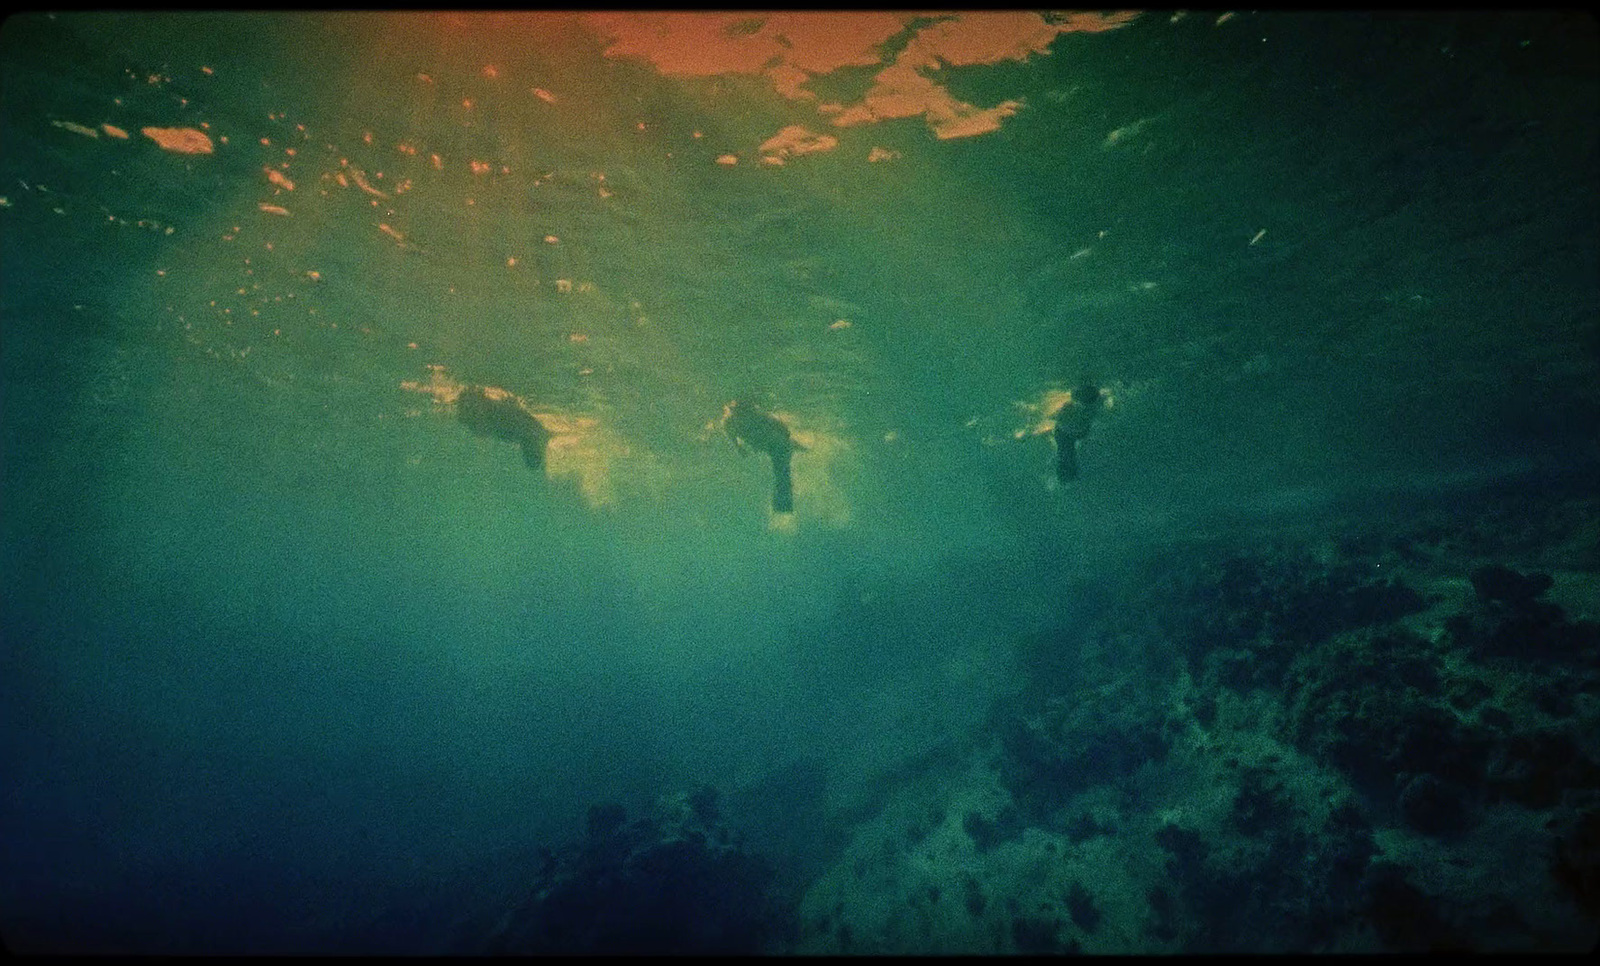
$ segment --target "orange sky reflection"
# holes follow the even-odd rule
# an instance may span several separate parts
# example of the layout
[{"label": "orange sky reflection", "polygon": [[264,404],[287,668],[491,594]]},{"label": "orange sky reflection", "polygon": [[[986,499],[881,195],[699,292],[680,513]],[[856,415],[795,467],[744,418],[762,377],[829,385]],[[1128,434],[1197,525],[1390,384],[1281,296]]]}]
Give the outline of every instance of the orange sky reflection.
[{"label": "orange sky reflection", "polygon": [[152,126],[142,128],[141,133],[155,142],[163,149],[177,153],[192,154],[212,154],[214,149],[212,139],[202,131],[192,128],[161,128]]},{"label": "orange sky reflection", "polygon": [[[807,86],[813,78],[847,67],[883,66],[870,89],[854,104],[818,104],[838,128],[920,115],[940,139],[971,136],[992,131],[1023,106],[1020,100],[1008,99],[986,108],[961,101],[950,92],[937,73],[945,68],[999,63],[1044,54],[1060,33],[1110,31],[1134,21],[1137,11],[1064,13],[1050,16],[1025,11],[922,14],[907,12],[592,13],[583,18],[587,26],[609,42],[607,57],[647,59],[663,76],[708,77],[729,74],[762,74],[785,98],[817,100]],[[885,42],[911,30],[910,39],[892,61],[885,59]]]}]

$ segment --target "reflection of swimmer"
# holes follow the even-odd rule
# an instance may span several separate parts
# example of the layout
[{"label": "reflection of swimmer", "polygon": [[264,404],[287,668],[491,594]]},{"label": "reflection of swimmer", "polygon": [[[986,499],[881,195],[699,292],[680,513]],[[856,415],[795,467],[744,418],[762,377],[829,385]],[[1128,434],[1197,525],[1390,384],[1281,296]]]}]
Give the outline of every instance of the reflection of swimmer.
[{"label": "reflection of swimmer", "polygon": [[774,512],[785,513],[793,512],[791,458],[793,451],[806,449],[793,440],[787,426],[777,418],[752,402],[737,400],[727,404],[723,411],[722,426],[743,453],[747,446],[770,455],[774,476],[772,507]]},{"label": "reflection of swimmer", "polygon": [[1078,442],[1087,435],[1092,421],[1102,408],[1103,400],[1101,389],[1092,383],[1086,383],[1072,390],[1066,403],[1056,411],[1053,417],[1055,424],[1053,435],[1057,450],[1057,477],[1062,482],[1070,482],[1078,478],[1078,468],[1076,452]]},{"label": "reflection of swimmer", "polygon": [[517,397],[503,389],[490,386],[463,386],[456,402],[458,419],[476,434],[520,444],[526,465],[531,469],[543,472],[546,446],[551,434],[537,417],[526,409]]}]

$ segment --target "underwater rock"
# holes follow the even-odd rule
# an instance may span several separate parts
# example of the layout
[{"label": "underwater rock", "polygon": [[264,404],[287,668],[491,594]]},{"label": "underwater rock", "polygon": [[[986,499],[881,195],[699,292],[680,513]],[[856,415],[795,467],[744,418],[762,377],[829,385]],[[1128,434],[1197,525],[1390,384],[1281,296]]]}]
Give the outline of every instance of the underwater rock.
[{"label": "underwater rock", "polygon": [[1063,830],[1069,841],[1076,844],[1098,836],[1112,834],[1116,829],[1101,823],[1089,812],[1084,812],[1069,818],[1066,822]]},{"label": "underwater rock", "polygon": [[1071,797],[1094,786],[1126,780],[1147,763],[1165,761],[1170,747],[1162,710],[1146,695],[1107,692],[1086,688],[1067,696],[1047,699],[1039,709],[1010,716],[999,725],[1002,752],[999,763],[1001,780],[1026,818],[1036,822],[1047,819]]},{"label": "underwater rock", "polygon": [[1442,697],[1449,692],[1437,683],[1437,676],[1426,673],[1426,642],[1411,634],[1389,633],[1368,638],[1355,634],[1342,639],[1315,664],[1307,663],[1290,689],[1291,727],[1295,744],[1306,753],[1339,769],[1365,794],[1386,805],[1397,803],[1396,776],[1403,773],[1428,774],[1468,787],[1478,787],[1492,746],[1492,734],[1483,726],[1460,718]]},{"label": "underwater rock", "polygon": [[1248,768],[1240,775],[1240,783],[1235,795],[1230,816],[1230,823],[1245,836],[1259,837],[1271,829],[1287,825],[1292,817],[1292,801],[1285,795],[1268,770],[1260,768]]},{"label": "underwater rock", "polygon": [[1391,952],[1437,951],[1459,947],[1460,931],[1443,917],[1437,901],[1408,881],[1402,868],[1392,862],[1381,862],[1374,865],[1368,880],[1365,910],[1375,931]]},{"label": "underwater rock", "polygon": [[1178,912],[1176,902],[1171,892],[1160,884],[1147,889],[1146,898],[1151,914],[1150,920],[1146,927],[1146,934],[1159,943],[1171,943],[1177,940],[1179,933],[1177,918]]},{"label": "underwater rock", "polygon": [[488,953],[518,955],[565,954],[684,954],[721,955],[775,952],[793,935],[793,908],[772,893],[774,870],[763,858],[738,848],[718,821],[715,792],[702,791],[662,801],[652,816],[629,822],[620,806],[602,805],[590,809],[585,840],[549,853],[543,869],[534,874],[528,902],[506,916],[485,945]]},{"label": "underwater rock", "polygon": [[1165,864],[1165,881],[1171,889],[1157,887],[1148,894],[1154,920],[1147,928],[1151,937],[1162,943],[1179,942],[1182,952],[1212,951],[1228,946],[1240,952],[1238,928],[1246,909],[1251,903],[1251,888],[1247,881],[1258,869],[1214,864],[1209,859],[1217,849],[1196,831],[1169,824],[1156,833],[1156,841],[1170,856]]},{"label": "underwater rock", "polygon": [[1486,768],[1486,787],[1495,797],[1535,809],[1556,807],[1568,792],[1600,793],[1600,765],[1586,756],[1579,744],[1570,735],[1554,730],[1513,733],[1497,743]]},{"label": "underwater rock", "polygon": [[1052,918],[1020,916],[1012,919],[1012,939],[1017,953],[1038,955],[1062,953],[1070,951],[1057,941],[1060,922]]},{"label": "underwater rock", "polygon": [[1457,647],[1484,657],[1544,661],[1583,667],[1592,672],[1600,669],[1600,623],[1590,620],[1569,621],[1559,605],[1534,599],[1525,599],[1515,606],[1494,603],[1469,609],[1448,618],[1444,623]]},{"label": "underwater rock", "polygon": [[980,854],[990,851],[997,845],[1018,837],[1024,829],[1017,809],[1008,805],[991,821],[978,812],[968,811],[963,818],[963,827]]},{"label": "underwater rock", "polygon": [[[1267,810],[1280,814],[1247,839],[1213,825],[1203,833],[1170,823],[1155,833],[1156,844],[1168,854],[1160,886],[1147,895],[1153,916],[1146,933],[1160,944],[1177,944],[1177,951],[1188,953],[1253,953],[1326,951],[1347,931],[1366,896],[1365,877],[1376,849],[1369,825],[1350,801],[1335,809],[1317,833],[1308,832],[1297,817],[1294,805],[1285,794]],[[1263,790],[1281,789],[1282,774],[1270,782],[1264,772],[1246,783]],[[1264,931],[1260,924],[1271,922],[1273,928]]]},{"label": "underwater rock", "polygon": [[963,903],[970,916],[975,919],[981,918],[987,906],[987,898],[977,880],[969,874],[964,881],[964,888]]},{"label": "underwater rock", "polygon": [[1351,562],[1328,567],[1301,551],[1270,554],[1238,554],[1185,567],[1173,576],[1157,615],[1168,635],[1181,646],[1193,673],[1234,690],[1273,686],[1281,680],[1291,663],[1310,646],[1362,627],[1382,627],[1427,608],[1427,601],[1411,587],[1395,579],[1374,580],[1371,569]]},{"label": "underwater rock", "polygon": [[1318,866],[1324,876],[1323,885],[1330,897],[1338,901],[1328,904],[1327,909],[1336,908],[1342,901],[1353,901],[1359,890],[1377,849],[1371,826],[1353,801],[1346,800],[1330,814],[1322,837],[1324,852]]},{"label": "underwater rock", "polygon": [[602,803],[591,806],[588,810],[586,818],[586,828],[588,839],[592,842],[608,841],[614,838],[626,821],[626,810],[622,805],[615,803]]},{"label": "underwater rock", "polygon": [[1436,776],[1424,773],[1414,776],[1405,786],[1399,796],[1400,812],[1409,826],[1426,835],[1433,836],[1449,835],[1462,831],[1467,825],[1468,814],[1462,789],[1442,781]]},{"label": "underwater rock", "polygon": [[1547,573],[1521,574],[1509,568],[1498,565],[1488,565],[1475,569],[1468,576],[1479,598],[1485,601],[1499,601],[1515,607],[1525,607],[1547,592],[1553,584],[1553,578]]},{"label": "underwater rock", "polygon": [[1568,823],[1571,827],[1558,836],[1550,850],[1550,872],[1557,885],[1582,908],[1589,917],[1600,922],[1600,809],[1591,809]]},{"label": "underwater rock", "polygon": [[1102,912],[1096,904],[1092,895],[1081,883],[1074,881],[1067,896],[1067,907],[1072,921],[1077,928],[1088,935],[1096,932],[1102,919]]}]

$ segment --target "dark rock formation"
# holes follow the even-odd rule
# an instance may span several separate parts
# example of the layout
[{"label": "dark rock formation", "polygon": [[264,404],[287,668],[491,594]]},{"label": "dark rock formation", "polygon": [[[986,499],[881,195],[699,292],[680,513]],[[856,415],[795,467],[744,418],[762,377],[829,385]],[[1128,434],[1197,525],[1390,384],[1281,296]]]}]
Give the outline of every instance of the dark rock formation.
[{"label": "dark rock formation", "polygon": [[628,822],[620,805],[602,805],[590,809],[586,838],[580,842],[547,854],[527,902],[506,916],[486,946],[489,953],[520,955],[553,954],[625,955],[630,954],[754,954],[777,951],[792,934],[793,908],[772,894],[773,871],[763,859],[738,848],[718,822],[715,792],[704,791],[682,798],[659,815]]},{"label": "dark rock formation", "polygon": [[1553,584],[1553,578],[1545,573],[1521,574],[1509,568],[1498,565],[1486,565],[1470,572],[1469,578],[1479,598],[1485,601],[1500,601],[1515,607],[1525,607],[1547,592]]}]

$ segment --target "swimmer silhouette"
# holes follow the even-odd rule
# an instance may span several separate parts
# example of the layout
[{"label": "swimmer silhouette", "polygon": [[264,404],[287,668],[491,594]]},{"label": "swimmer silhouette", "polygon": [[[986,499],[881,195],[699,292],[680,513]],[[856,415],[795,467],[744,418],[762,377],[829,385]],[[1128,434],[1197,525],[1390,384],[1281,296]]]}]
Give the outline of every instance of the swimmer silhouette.
[{"label": "swimmer silhouette", "polygon": [[722,426],[742,453],[749,447],[767,454],[771,459],[774,477],[772,508],[775,513],[793,513],[791,466],[792,452],[806,449],[793,440],[788,428],[783,422],[755,404],[744,400],[736,400],[723,407]]},{"label": "swimmer silhouette", "polygon": [[1068,400],[1054,415],[1055,426],[1053,436],[1057,451],[1057,477],[1062,483],[1078,479],[1077,445],[1088,433],[1092,421],[1102,408],[1103,400],[1100,388],[1092,383],[1086,383],[1072,390]]},{"label": "swimmer silhouette", "polygon": [[546,447],[551,434],[533,413],[527,410],[519,398],[503,389],[490,386],[464,386],[457,401],[457,415],[461,422],[478,435],[496,438],[521,445],[525,464],[531,469],[543,473]]}]

